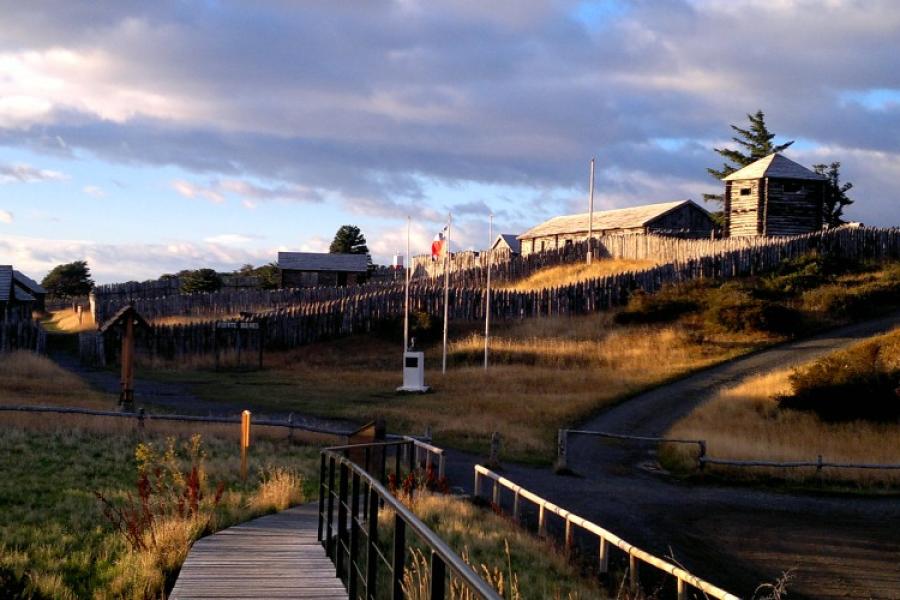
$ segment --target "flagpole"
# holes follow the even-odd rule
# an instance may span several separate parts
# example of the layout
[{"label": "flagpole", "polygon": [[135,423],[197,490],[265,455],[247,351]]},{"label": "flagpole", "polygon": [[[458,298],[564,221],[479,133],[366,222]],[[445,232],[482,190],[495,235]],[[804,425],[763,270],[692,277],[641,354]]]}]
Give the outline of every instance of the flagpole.
[{"label": "flagpole", "polygon": [[405,286],[405,302],[404,325],[404,355],[409,349],[409,294],[410,272],[411,267],[410,258],[410,227],[411,219],[408,215],[407,220],[407,236],[406,253]]},{"label": "flagpole", "polygon": [[486,297],[485,320],[485,337],[484,360],[484,369],[488,370],[489,340],[490,311],[491,289],[491,273],[493,249],[493,239],[492,226],[493,214],[489,214],[489,237],[488,258],[486,282]]},{"label": "flagpole", "polygon": [[446,374],[447,358],[448,326],[449,310],[449,282],[450,268],[452,264],[451,255],[451,231],[452,215],[448,212],[448,217],[445,260],[444,264],[445,270],[444,307],[443,340],[442,374]]},{"label": "flagpole", "polygon": [[594,192],[594,172],[595,160],[592,156],[590,163],[589,203],[589,220],[588,239],[587,262],[588,266],[592,264],[592,246],[593,229],[592,225]]}]

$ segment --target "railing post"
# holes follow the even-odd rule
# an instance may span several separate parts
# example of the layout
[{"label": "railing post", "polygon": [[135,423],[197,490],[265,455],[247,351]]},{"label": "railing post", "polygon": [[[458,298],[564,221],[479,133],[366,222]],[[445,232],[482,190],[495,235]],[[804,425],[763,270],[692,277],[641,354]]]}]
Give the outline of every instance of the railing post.
[{"label": "railing post", "polygon": [[445,476],[445,456],[443,452],[439,456],[439,472],[438,477],[442,480]]},{"label": "railing post", "polygon": [[565,548],[567,553],[571,552],[573,548],[573,529],[571,520],[569,515],[567,516],[565,522]]},{"label": "railing post", "polygon": [[[366,598],[373,600],[376,598],[377,572],[377,553],[378,531],[378,513],[379,499],[377,493],[370,493],[368,507],[368,518],[367,523],[368,529],[367,544],[368,542],[367,554],[366,577]],[[350,594],[351,599],[356,597]]]},{"label": "railing post", "polygon": [[415,471],[416,465],[416,457],[415,459],[416,446],[414,441],[410,441],[408,444],[408,452],[409,472],[411,473]]},{"label": "railing post", "polygon": [[348,493],[348,468],[344,462],[341,462],[339,470],[338,521],[338,532],[335,550],[336,577],[342,580],[345,568],[344,553],[343,547],[346,545],[347,531],[347,504],[346,504]]},{"label": "railing post", "polygon": [[685,581],[678,577],[677,582],[677,600],[687,600],[687,591]]},{"label": "railing post", "polygon": [[324,524],[324,518],[325,498],[326,494],[325,490],[326,472],[326,457],[324,453],[320,453],[320,474],[318,518],[317,541],[323,542]]},{"label": "railing post", "polygon": [[444,562],[433,549],[431,553],[430,586],[430,600],[444,600],[445,596],[445,582],[446,568]]},{"label": "railing post", "polygon": [[538,534],[542,538],[545,534],[545,529],[546,525],[545,518],[545,504],[543,500],[540,501],[539,508]]},{"label": "railing post", "polygon": [[500,484],[498,480],[493,480],[493,484],[492,501],[495,506],[499,507],[500,501]]},{"label": "railing post", "polygon": [[480,497],[480,473],[476,468],[475,472],[474,487],[474,495],[476,498]]},{"label": "railing post", "polygon": [[633,593],[637,592],[639,587],[638,572],[638,561],[636,556],[629,552],[629,580],[630,588]]},{"label": "railing post", "polygon": [[403,600],[403,588],[402,588],[404,572],[406,551],[405,542],[405,529],[406,525],[399,514],[395,513],[394,520],[393,552],[392,569],[392,600]]},{"label": "railing post", "polygon": [[335,495],[335,459],[332,455],[327,462],[329,462],[328,483],[327,510],[326,535],[326,552],[330,558],[334,559],[333,534],[334,494]]},{"label": "railing post", "polygon": [[609,568],[608,564],[609,562],[609,546],[607,541],[604,537],[600,537],[598,557],[599,567],[599,572],[603,574],[608,573]]},{"label": "railing post", "polygon": [[359,536],[359,523],[358,519],[359,509],[360,483],[360,475],[354,471],[352,476],[351,493],[350,529],[349,552],[349,569],[347,586],[349,598],[357,598],[357,579],[355,565],[358,554]]},{"label": "railing post", "polygon": [[520,509],[520,496],[519,491],[517,488],[514,493],[513,514],[515,520],[518,521],[519,517]]}]

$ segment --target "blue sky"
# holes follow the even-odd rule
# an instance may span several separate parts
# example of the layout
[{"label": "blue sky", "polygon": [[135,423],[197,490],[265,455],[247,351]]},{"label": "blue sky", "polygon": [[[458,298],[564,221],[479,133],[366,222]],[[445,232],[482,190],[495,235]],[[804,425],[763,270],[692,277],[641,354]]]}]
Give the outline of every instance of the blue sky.
[{"label": "blue sky", "polygon": [[779,141],[797,140],[787,155],[805,165],[841,160],[843,177],[855,184],[848,216],[872,225],[900,225],[900,203],[894,186],[900,174],[900,5],[888,0],[868,2],[864,12],[852,1],[650,0],[621,1],[499,0],[493,2],[422,0],[204,2],[4,2],[0,34],[0,264],[11,263],[40,279],[54,264],[87,258],[98,282],[140,280],[187,268],[210,266],[223,270],[273,261],[278,250],[323,250],[341,224],[361,226],[378,263],[404,247],[406,215],[413,217],[413,251],[424,251],[450,211],[459,247],[483,247],[487,240],[487,213],[494,212],[496,231],[517,233],[551,216],[584,210],[589,157],[598,159],[597,206],[608,208],[702,196],[721,188],[704,170],[721,162],[711,148],[729,143],[731,123],[743,124],[746,114],[763,108]]}]

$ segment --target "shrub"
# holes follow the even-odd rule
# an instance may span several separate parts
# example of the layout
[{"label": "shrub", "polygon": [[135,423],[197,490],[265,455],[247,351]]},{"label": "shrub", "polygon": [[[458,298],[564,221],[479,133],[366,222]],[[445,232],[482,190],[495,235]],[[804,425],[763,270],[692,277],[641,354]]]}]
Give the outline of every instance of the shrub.
[{"label": "shrub", "polygon": [[699,303],[693,296],[692,289],[685,286],[667,286],[655,294],[648,294],[641,290],[635,291],[630,297],[628,303],[624,309],[615,315],[615,322],[621,324],[646,324],[671,322],[686,314],[697,311],[700,307]]},{"label": "shrub", "polygon": [[802,325],[802,317],[799,312],[774,301],[754,297],[750,292],[736,285],[726,284],[710,295],[709,304],[706,314],[707,321],[730,331],[738,332],[743,331],[750,332],[754,331],[783,334],[797,333]]},{"label": "shrub", "polygon": [[[412,311],[409,316],[409,336],[415,339],[417,347],[437,341],[441,339],[443,319],[422,311]],[[403,334],[403,316],[382,320],[374,326],[373,333],[383,339],[402,340]]]},{"label": "shrub", "polygon": [[779,408],[812,411],[825,421],[848,421],[860,419],[883,422],[900,420],[900,334],[883,341],[873,341],[859,345],[845,351],[829,355],[804,368],[798,369],[789,377],[794,389],[792,395],[779,397]]},{"label": "shrub", "polygon": [[873,315],[889,306],[900,304],[900,281],[886,279],[882,281],[872,281],[854,289],[848,289],[838,284],[826,286],[805,292],[802,299],[804,305],[809,309],[839,318],[860,318]]}]

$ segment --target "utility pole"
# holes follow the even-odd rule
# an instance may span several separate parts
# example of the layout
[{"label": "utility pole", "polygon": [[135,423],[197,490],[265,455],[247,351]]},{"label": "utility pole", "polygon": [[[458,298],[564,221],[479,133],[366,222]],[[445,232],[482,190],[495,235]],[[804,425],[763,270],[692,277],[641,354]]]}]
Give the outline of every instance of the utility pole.
[{"label": "utility pole", "polygon": [[493,214],[489,214],[489,237],[488,258],[486,282],[485,328],[484,366],[485,371],[488,367],[489,343],[490,336],[489,334],[490,320],[491,280],[491,272],[493,249],[493,239],[492,226]]},{"label": "utility pole", "polygon": [[586,258],[587,265],[592,265],[593,250],[593,211],[594,189],[594,176],[595,160],[592,156],[590,163],[589,201],[589,213],[588,236],[588,248]]}]

